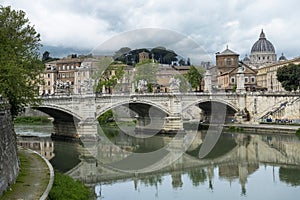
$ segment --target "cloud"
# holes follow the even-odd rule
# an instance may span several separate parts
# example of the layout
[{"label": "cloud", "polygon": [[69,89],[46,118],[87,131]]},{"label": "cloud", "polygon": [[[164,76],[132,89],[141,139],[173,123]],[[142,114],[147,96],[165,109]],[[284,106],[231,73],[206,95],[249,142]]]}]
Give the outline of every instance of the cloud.
[{"label": "cloud", "polygon": [[214,59],[215,52],[224,50],[227,45],[242,56],[250,53],[251,47],[258,38],[262,28],[264,29],[268,39],[274,44],[278,55],[283,51],[287,57],[294,57],[299,55],[299,49],[300,43],[297,39],[300,32],[300,28],[297,23],[300,16],[298,9],[298,1],[294,0],[287,0],[284,2],[277,0],[238,0],[216,1],[190,0],[192,1],[178,0],[151,1],[143,0],[116,0],[112,1],[104,0],[81,0],[77,1],[65,0],[24,1],[20,0],[4,0],[4,5],[11,5],[15,9],[21,9],[26,12],[30,20],[42,37],[42,43],[49,45],[59,45],[67,47],[87,49],[88,48],[92,49],[113,37],[135,29],[152,28],[166,29],[180,33],[192,39]]}]

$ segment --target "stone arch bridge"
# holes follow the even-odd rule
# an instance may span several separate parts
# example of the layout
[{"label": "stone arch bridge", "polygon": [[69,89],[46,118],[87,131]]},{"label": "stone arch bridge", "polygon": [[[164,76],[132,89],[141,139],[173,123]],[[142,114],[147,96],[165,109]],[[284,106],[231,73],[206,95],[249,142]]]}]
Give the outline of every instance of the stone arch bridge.
[{"label": "stone arch bridge", "polygon": [[[222,123],[230,121],[234,118],[238,121],[242,122],[248,119],[252,122],[258,122],[261,118],[271,114],[278,110],[282,111],[286,105],[295,104],[299,105],[299,94],[283,94],[269,93],[267,94],[257,93],[161,93],[147,93],[143,94],[127,94],[97,95],[93,94],[66,96],[56,96],[42,97],[40,105],[34,108],[48,114],[54,118],[54,135],[68,136],[73,137],[81,137],[85,135],[95,135],[96,128],[95,119],[110,109],[119,109],[117,114],[132,117],[136,118],[140,127],[150,127],[163,128],[169,130],[182,128],[182,112],[188,112],[196,107],[200,108],[208,119],[212,119],[211,123]],[[226,114],[225,119],[221,117],[222,113]]]}]

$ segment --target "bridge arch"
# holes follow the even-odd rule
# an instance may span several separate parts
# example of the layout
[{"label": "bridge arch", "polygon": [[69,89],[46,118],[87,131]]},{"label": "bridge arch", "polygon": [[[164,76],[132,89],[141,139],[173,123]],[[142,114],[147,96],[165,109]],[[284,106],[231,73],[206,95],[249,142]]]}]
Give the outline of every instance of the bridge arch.
[{"label": "bridge arch", "polygon": [[122,101],[113,103],[108,105],[109,106],[102,107],[98,106],[97,110],[97,114],[96,116],[97,118],[106,112],[112,109],[116,108],[120,106],[128,105],[128,107],[133,109],[133,111],[136,111],[134,106],[130,107],[130,105],[137,105],[139,106],[144,105],[149,108],[152,107],[153,107],[159,111],[160,111],[166,114],[166,115],[170,115],[171,114],[167,106],[164,106],[148,100],[135,100],[129,99],[131,100]]},{"label": "bridge arch", "polygon": [[[225,104],[226,112],[225,124],[226,122],[230,122],[234,119],[235,113],[237,113],[239,110],[236,106],[229,102],[222,100],[218,99],[214,100],[206,100],[200,99],[183,107],[183,111],[185,111],[192,107],[192,106],[196,106],[200,108],[204,113],[205,117],[204,121],[206,121],[208,122],[212,115],[217,116],[218,113],[211,113],[217,111],[219,110],[217,109],[222,109],[225,107],[223,107]],[[213,108],[213,104],[214,106],[214,110],[212,110]],[[223,113],[223,110],[222,112],[219,113]]]},{"label": "bridge arch", "polygon": [[186,105],[186,106],[183,107],[183,111],[188,109],[189,108],[193,106],[195,106],[209,102],[211,102],[220,103],[225,105],[236,112],[240,111],[239,110],[239,108],[235,105],[230,102],[219,99],[214,100],[198,99],[200,100],[196,100],[196,101]]},{"label": "bridge arch", "polygon": [[36,107],[33,107],[33,109],[35,109],[47,114],[52,117],[56,120],[58,120],[70,122],[78,122],[82,120],[81,116],[69,110],[63,108],[59,106],[53,105],[40,105]]}]

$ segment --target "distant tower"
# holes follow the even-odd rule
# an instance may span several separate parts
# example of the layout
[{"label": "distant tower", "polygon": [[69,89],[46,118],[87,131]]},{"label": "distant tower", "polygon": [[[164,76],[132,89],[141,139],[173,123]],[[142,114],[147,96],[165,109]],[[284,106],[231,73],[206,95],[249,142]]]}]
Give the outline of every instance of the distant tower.
[{"label": "distant tower", "polygon": [[256,66],[254,67],[259,67],[265,64],[270,63],[276,62],[277,58],[273,44],[268,40],[266,38],[265,34],[262,29],[259,38],[259,40],[255,42],[251,49],[250,60],[251,65]]},{"label": "distant tower", "polygon": [[149,58],[149,53],[144,51],[142,52],[140,52],[139,55],[139,62],[143,62],[144,60],[148,60]]}]

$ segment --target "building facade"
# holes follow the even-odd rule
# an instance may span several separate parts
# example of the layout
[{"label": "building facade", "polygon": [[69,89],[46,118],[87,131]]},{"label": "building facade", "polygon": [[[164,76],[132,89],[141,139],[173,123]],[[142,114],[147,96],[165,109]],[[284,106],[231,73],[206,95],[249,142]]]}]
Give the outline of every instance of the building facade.
[{"label": "building facade", "polygon": [[225,50],[220,53],[216,53],[216,66],[218,74],[219,75],[220,75],[226,72],[230,71],[235,68],[238,67],[239,59],[239,54],[236,53],[229,49],[228,46],[227,46]]},{"label": "building facade", "polygon": [[87,90],[91,91],[95,88],[90,87],[91,83],[91,79],[96,79],[101,76],[101,74],[113,61],[111,56],[82,56],[73,55],[57,60],[56,60],[45,63],[45,69],[44,73],[39,76],[45,81],[39,88],[39,94],[44,96],[45,95],[62,95],[79,94],[87,92]]},{"label": "building facade", "polygon": [[286,65],[291,64],[300,64],[300,57],[289,60],[286,60],[282,59],[279,61],[275,63],[270,64],[262,67],[258,69],[257,78],[257,83],[259,87],[264,89],[265,91],[274,92],[281,92],[285,91],[281,84],[277,79],[277,69]]},{"label": "building facade", "polygon": [[239,68],[241,68],[244,75],[244,80],[245,90],[248,91],[256,91],[257,87],[256,77],[257,71],[251,68],[245,64],[241,62],[240,66],[237,67],[220,75],[219,74],[218,81],[220,85],[219,89],[221,89],[227,91],[235,91],[237,87],[238,78],[237,76]]},{"label": "building facade", "polygon": [[245,90],[248,91],[253,91],[257,89],[256,77],[257,71],[253,69],[246,64],[242,62],[239,61],[239,54],[238,54],[231,50],[227,47],[223,52],[219,53],[216,54],[216,61],[217,81],[218,85],[217,89],[221,90],[230,91],[235,91],[238,83],[237,84],[238,79],[237,76],[239,68],[241,68],[244,75]]}]

